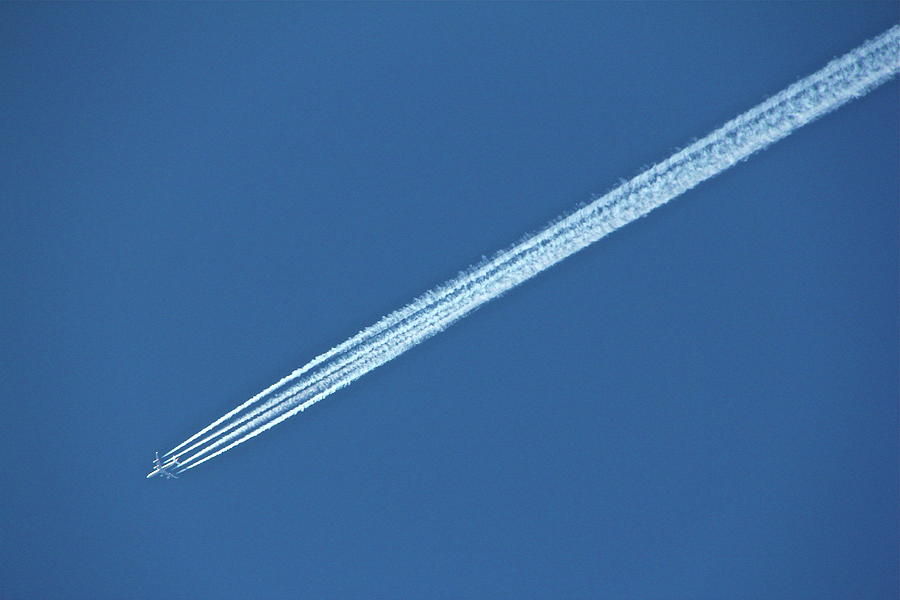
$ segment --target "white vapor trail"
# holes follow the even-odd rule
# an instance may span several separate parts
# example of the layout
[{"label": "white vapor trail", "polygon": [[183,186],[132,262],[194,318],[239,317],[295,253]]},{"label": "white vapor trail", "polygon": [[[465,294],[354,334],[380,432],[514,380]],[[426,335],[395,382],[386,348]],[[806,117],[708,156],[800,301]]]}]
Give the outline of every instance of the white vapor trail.
[{"label": "white vapor trail", "polygon": [[424,295],[315,359],[229,412],[166,453],[179,459],[182,472],[195,467],[280,423],[435,334],[482,305],[619,228],[631,222],[821,116],[880,85],[900,72],[900,26],[896,26],[830,63],[684,149],[580,209]]}]

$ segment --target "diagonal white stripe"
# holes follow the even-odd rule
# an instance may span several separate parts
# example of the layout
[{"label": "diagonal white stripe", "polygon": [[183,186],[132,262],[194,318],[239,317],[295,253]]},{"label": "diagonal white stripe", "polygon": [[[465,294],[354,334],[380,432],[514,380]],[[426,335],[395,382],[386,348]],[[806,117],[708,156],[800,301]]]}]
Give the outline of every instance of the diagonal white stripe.
[{"label": "diagonal white stripe", "polygon": [[195,450],[199,451],[180,461],[186,471],[269,429],[437,333],[465,315],[581,249],[638,218],[810,122],[887,81],[900,70],[900,26],[894,27],[736,118],[705,137],[582,208],[426,294],[304,366],[219,419],[166,453],[181,457]]}]

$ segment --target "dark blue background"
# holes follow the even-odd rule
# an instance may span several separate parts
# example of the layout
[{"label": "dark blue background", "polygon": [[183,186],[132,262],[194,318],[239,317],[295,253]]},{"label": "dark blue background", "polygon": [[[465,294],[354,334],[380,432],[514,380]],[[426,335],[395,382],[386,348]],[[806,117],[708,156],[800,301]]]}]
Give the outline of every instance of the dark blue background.
[{"label": "dark blue background", "polygon": [[165,450],[286,373],[461,269],[689,142],[898,21],[897,4],[481,4],[3,5],[0,9],[0,171],[0,379],[3,383],[0,598],[896,598],[898,526],[898,207],[897,81],[843,108],[548,272],[302,415],[173,482],[145,481],[153,449]]}]

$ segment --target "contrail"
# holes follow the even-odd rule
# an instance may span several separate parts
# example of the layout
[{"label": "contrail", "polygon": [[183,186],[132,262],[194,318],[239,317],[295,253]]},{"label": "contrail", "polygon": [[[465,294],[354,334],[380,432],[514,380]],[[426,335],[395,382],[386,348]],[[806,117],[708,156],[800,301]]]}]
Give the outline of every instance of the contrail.
[{"label": "contrail", "polygon": [[217,420],[165,454],[181,457],[198,450],[180,461],[185,472],[259,434],[327,396],[435,334],[472,311],[574,253],[789,134],[800,127],[862,95],[893,77],[900,69],[900,27],[896,26],[729,122],[717,130],[589,204],[429,292],[307,364]]}]

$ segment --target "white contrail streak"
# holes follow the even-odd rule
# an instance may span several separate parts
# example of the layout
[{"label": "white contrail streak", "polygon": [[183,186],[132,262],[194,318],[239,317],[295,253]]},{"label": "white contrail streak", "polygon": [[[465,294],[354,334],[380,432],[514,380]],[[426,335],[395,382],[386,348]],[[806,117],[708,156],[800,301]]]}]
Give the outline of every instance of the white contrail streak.
[{"label": "white contrail streak", "polygon": [[231,411],[166,453],[178,457],[197,451],[180,461],[183,473],[274,426],[432,336],[475,309],[599,239],[638,218],[810,122],[887,81],[900,70],[900,26],[896,26],[731,121],[714,132],[573,213],[426,294],[324,354]]}]

